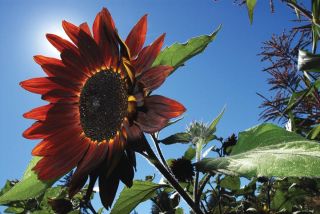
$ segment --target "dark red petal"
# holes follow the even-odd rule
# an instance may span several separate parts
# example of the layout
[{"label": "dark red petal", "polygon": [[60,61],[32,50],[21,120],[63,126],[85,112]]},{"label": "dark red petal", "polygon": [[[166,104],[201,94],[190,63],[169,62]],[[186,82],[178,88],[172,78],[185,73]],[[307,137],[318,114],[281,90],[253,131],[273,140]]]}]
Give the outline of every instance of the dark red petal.
[{"label": "dark red petal", "polygon": [[88,66],[86,60],[83,59],[80,55],[73,51],[69,49],[65,49],[60,55],[61,58],[64,64],[72,71],[77,74],[86,77],[82,78],[82,79],[90,77],[92,74],[92,72]]},{"label": "dark red petal", "polygon": [[128,159],[129,162],[133,164],[132,165],[136,170],[136,156],[134,151],[130,149],[127,149],[126,151]]},{"label": "dark red petal", "polygon": [[119,177],[122,182],[128,187],[131,187],[133,183],[134,174],[133,163],[129,162],[129,160],[125,154],[124,153],[120,162],[117,167],[118,168],[122,170],[119,170]]},{"label": "dark red petal", "polygon": [[84,175],[83,177],[79,178],[76,180],[72,177],[73,182],[70,183],[68,193],[69,193],[69,197],[71,198],[81,190],[84,185],[85,185],[88,178],[88,175]]},{"label": "dark red petal", "polygon": [[33,57],[35,62],[41,66],[41,65],[48,64],[52,64],[63,65],[63,62],[62,64],[61,60],[54,58],[44,56],[40,55],[37,55]]},{"label": "dark red petal", "polygon": [[185,107],[183,105],[176,101],[159,95],[151,95],[153,96],[146,97],[145,100],[145,105],[147,109],[152,111],[165,118],[169,119],[180,116],[180,115],[186,111]]},{"label": "dark red petal", "polygon": [[34,60],[41,66],[45,73],[49,76],[54,76],[63,78],[75,82],[79,82],[88,77],[81,72],[77,72],[77,70],[69,68],[60,60],[53,58],[37,55],[38,56],[34,56]]},{"label": "dark red petal", "polygon": [[64,20],[62,22],[62,26],[65,32],[74,44],[78,46],[79,40],[78,35],[80,31],[80,27],[78,27],[75,25],[71,23]]},{"label": "dark red petal", "polygon": [[77,90],[72,89],[73,84],[67,81],[62,81],[64,80],[54,77],[42,77],[38,78],[34,78],[20,82],[21,87],[31,92],[40,94],[44,94],[48,93],[48,92],[56,89],[60,89],[72,92],[77,92]]},{"label": "dark red petal", "polygon": [[109,12],[106,8],[103,8],[101,12],[97,14],[93,24],[93,32],[94,38],[100,49],[103,57],[103,61],[105,65],[105,66],[109,67],[111,65],[116,65],[118,64],[119,52],[119,45],[117,41],[115,25]]},{"label": "dark red petal", "polygon": [[82,57],[82,61],[86,62],[85,65],[89,67],[92,70],[96,70],[96,69],[101,67],[102,65],[102,59],[99,48],[95,41],[91,36],[91,34],[89,34],[85,31],[78,27],[66,21],[63,21],[63,27],[65,31],[72,41],[79,47],[80,53]]},{"label": "dark red petal", "polygon": [[70,170],[76,166],[79,161],[80,161],[84,154],[88,145],[84,144],[81,138],[77,141],[72,142],[78,145],[73,148],[72,152],[66,153],[62,153],[57,155],[51,156],[46,156],[41,159],[33,169],[37,172],[39,179],[43,180],[47,180],[56,179],[70,171]]},{"label": "dark red petal", "polygon": [[117,167],[120,160],[123,152],[124,150],[124,139],[118,135],[117,134],[114,138],[114,140],[109,141],[108,147],[107,162],[107,166],[105,170],[107,176],[112,173],[116,168]]},{"label": "dark red petal", "polygon": [[43,95],[42,94],[42,99],[50,102],[51,103],[78,103],[79,101],[79,97],[74,95],[75,94],[68,91],[64,90],[57,89],[55,90],[49,91],[49,92]]},{"label": "dark red petal", "polygon": [[24,114],[23,116],[28,119],[33,119],[41,121],[55,117],[59,115],[65,116],[63,115],[68,115],[72,114],[73,117],[76,114],[74,113],[79,113],[78,110],[79,109],[78,105],[60,104],[47,104],[49,105],[42,106],[34,109]]},{"label": "dark red petal", "polygon": [[135,67],[136,71],[136,76],[149,69],[160,52],[161,49],[164,41],[165,33],[158,38],[149,46],[145,47],[139,54],[136,60],[132,62]]},{"label": "dark red petal", "polygon": [[70,115],[66,116],[62,115],[58,117],[49,116],[50,118],[47,117],[46,120],[42,122],[40,121],[35,122],[35,123],[23,132],[23,136],[28,139],[41,139],[45,138],[73,125],[74,125],[78,124],[80,120],[78,115],[75,114],[77,113],[70,113]]},{"label": "dark red petal", "polygon": [[98,165],[100,165],[103,160],[105,160],[108,147],[107,143],[104,142],[99,144],[98,143],[90,142],[90,145],[84,157],[79,164],[73,176],[70,184],[73,188],[72,192],[76,192],[79,191],[77,187],[79,187],[81,182],[86,179],[87,175],[91,173],[93,169],[94,171]]},{"label": "dark red petal", "polygon": [[82,30],[88,34],[88,35],[92,36],[90,29],[87,22],[82,23],[80,26],[79,26],[81,30]]},{"label": "dark red petal", "polygon": [[159,66],[152,68],[144,72],[138,82],[142,83],[145,89],[149,90],[147,91],[152,91],[156,89],[160,86],[162,85],[162,84],[173,69],[173,67],[169,66]]},{"label": "dark red petal", "polygon": [[40,120],[41,121],[45,120],[50,109],[51,109],[56,105],[52,104],[49,104],[47,105],[35,108],[30,111],[23,114],[24,117],[28,119]]},{"label": "dark red petal", "polygon": [[102,203],[107,209],[110,208],[113,202],[118,188],[119,182],[119,177],[116,170],[110,176],[102,175],[99,176],[99,190],[100,198]]},{"label": "dark red petal", "polygon": [[84,140],[79,141],[84,137],[80,136],[82,131],[80,126],[76,126],[74,127],[66,127],[55,134],[48,137],[43,140],[33,149],[32,154],[32,155],[37,156],[50,156],[61,155],[63,154],[68,155],[77,149],[75,147],[86,145],[90,145]]},{"label": "dark red petal", "polygon": [[75,45],[74,45],[70,42],[56,35],[52,34],[46,34],[46,36],[48,40],[57,50],[61,52],[66,49],[72,50],[76,52],[78,52],[78,51]]},{"label": "dark red petal", "polygon": [[166,118],[161,116],[155,112],[150,110],[147,110],[147,112],[138,111],[137,118],[135,122],[140,128],[143,131],[149,133],[153,133],[159,131],[164,127],[165,127],[169,120]]},{"label": "dark red petal", "polygon": [[147,15],[144,15],[139,21],[133,28],[129,34],[125,42],[129,49],[132,58],[136,57],[141,50],[144,44],[146,36],[147,28]]}]

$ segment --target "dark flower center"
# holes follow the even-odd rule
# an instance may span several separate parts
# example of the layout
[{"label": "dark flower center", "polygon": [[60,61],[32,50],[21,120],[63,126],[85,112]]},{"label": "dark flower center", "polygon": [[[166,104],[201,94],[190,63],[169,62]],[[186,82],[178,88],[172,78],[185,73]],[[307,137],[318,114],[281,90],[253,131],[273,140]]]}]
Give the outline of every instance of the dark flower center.
[{"label": "dark flower center", "polygon": [[79,107],[81,124],[85,135],[92,140],[100,142],[104,140],[108,140],[114,137],[116,133],[120,129],[122,121],[127,114],[128,96],[125,81],[121,78],[119,74],[109,70],[104,70],[97,73],[87,80],[81,92],[80,99],[80,105]]}]

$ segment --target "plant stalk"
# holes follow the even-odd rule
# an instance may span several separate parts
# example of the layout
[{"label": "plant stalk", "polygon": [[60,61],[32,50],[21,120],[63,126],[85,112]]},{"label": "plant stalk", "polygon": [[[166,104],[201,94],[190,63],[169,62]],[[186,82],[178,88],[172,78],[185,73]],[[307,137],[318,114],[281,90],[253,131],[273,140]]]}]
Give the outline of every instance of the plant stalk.
[{"label": "plant stalk", "polygon": [[147,145],[146,146],[146,151],[148,156],[143,155],[161,172],[161,173],[186,202],[195,213],[199,214],[203,214],[203,211],[198,207],[200,206],[196,206],[193,200],[181,186],[160,161],[151,148],[149,144]]},{"label": "plant stalk", "polygon": [[158,139],[156,137],[154,134],[151,134],[152,139],[156,147],[157,153],[158,153],[163,164],[167,169],[169,172],[171,171],[168,165],[167,164],[167,163],[160,148]]}]

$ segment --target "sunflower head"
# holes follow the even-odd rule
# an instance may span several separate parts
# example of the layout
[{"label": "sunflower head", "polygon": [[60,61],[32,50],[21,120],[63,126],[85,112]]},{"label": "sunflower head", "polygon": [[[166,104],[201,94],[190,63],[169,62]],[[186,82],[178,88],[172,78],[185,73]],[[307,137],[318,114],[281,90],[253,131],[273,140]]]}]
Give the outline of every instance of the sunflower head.
[{"label": "sunflower head", "polygon": [[54,212],[58,214],[61,214],[68,213],[73,210],[73,206],[70,200],[68,199],[48,199],[48,203],[51,207]]},{"label": "sunflower head", "polygon": [[170,165],[170,168],[175,177],[179,182],[183,182],[192,181],[194,174],[195,176],[194,169],[194,168],[190,160],[184,158],[180,158],[172,161]]},{"label": "sunflower head", "polygon": [[147,27],[147,16],[143,16],[133,28],[126,39],[122,40],[118,34],[113,20],[108,10],[104,8],[96,16],[91,30],[87,23],[77,26],[66,21],[62,21],[62,26],[71,41],[62,38],[53,34],[47,34],[47,39],[60,53],[60,59],[38,55],[33,58],[41,67],[47,76],[31,79],[21,82],[21,86],[27,90],[41,95],[43,100],[48,101],[49,104],[36,108],[24,114],[25,118],[37,120],[34,124],[23,133],[25,138],[42,140],[33,150],[31,154],[43,157],[34,168],[40,180],[48,180],[57,179],[76,167],[69,184],[69,196],[73,196],[82,188],[90,177],[88,193],[89,196],[95,183],[99,179],[100,198],[105,207],[110,207],[114,198],[120,181],[131,187],[136,165],[135,151],[140,150],[147,143],[144,134],[157,132],[166,126],[170,119],[180,116],[185,110],[184,106],[176,101],[160,95],[152,95],[153,91],[161,86],[173,68],[165,65],[151,67],[154,61],[160,52],[164,41],[164,34],[159,37],[151,44],[144,47]]}]

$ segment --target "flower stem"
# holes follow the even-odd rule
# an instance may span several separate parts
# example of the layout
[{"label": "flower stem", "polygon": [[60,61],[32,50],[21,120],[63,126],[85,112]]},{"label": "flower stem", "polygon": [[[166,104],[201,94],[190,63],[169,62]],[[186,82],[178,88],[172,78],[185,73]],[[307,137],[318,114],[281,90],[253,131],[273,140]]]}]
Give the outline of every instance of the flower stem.
[{"label": "flower stem", "polygon": [[167,163],[160,148],[158,139],[157,138],[154,134],[151,134],[152,139],[156,147],[157,153],[158,153],[163,164],[167,169],[169,172],[171,171],[168,165],[167,164]]},{"label": "flower stem", "polygon": [[198,203],[200,203],[201,195],[207,183],[210,179],[212,175],[210,174],[211,173],[207,174],[204,178],[202,183],[201,183],[196,196],[195,201],[196,205]]},{"label": "flower stem", "polygon": [[[195,206],[200,207],[199,200],[197,200],[198,197],[199,196],[197,195],[202,193],[198,193],[199,174],[199,172],[197,169],[194,182],[193,197],[193,198],[195,202]],[[203,143],[202,140],[199,140],[196,144],[196,162],[199,162],[201,159],[202,147]]]},{"label": "flower stem", "polygon": [[146,151],[148,155],[149,156],[144,155],[161,173],[168,181],[172,186],[180,195],[186,202],[195,213],[199,214],[203,214],[203,211],[198,207],[200,206],[195,206],[195,204],[191,197],[184,190],[177,181],[164,166],[160,161],[151,148],[149,144],[147,145],[146,146]]}]

